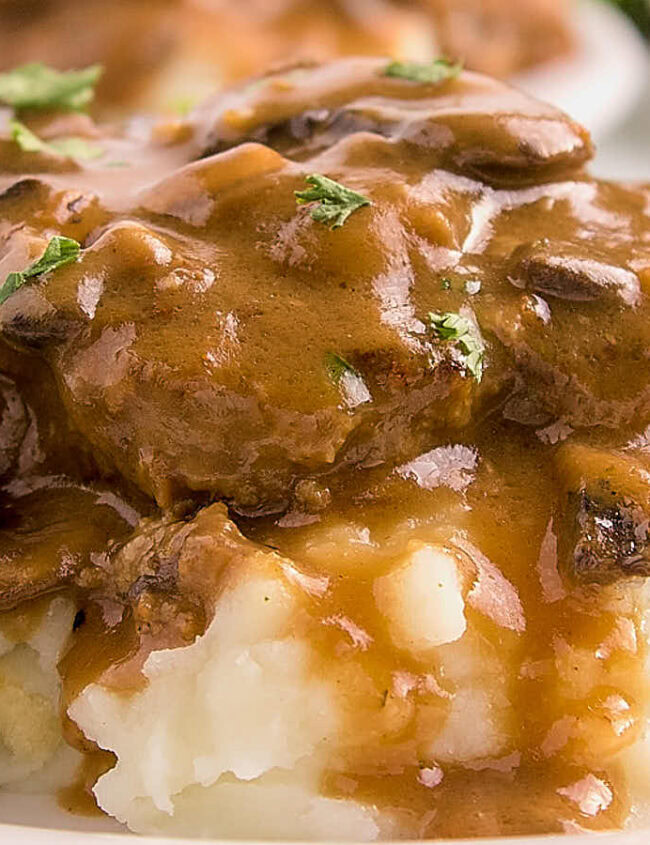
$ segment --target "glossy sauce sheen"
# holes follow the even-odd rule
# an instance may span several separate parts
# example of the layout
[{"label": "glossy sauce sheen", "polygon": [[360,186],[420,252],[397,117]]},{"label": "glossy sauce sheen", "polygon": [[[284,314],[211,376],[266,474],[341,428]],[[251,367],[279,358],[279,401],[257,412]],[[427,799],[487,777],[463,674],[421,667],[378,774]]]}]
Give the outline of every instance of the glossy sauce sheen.
[{"label": "glossy sauce sheen", "polygon": [[[399,810],[404,836],[467,836],[609,828],[624,823],[632,800],[619,764],[601,762],[639,737],[648,693],[643,672],[643,583],[648,573],[650,373],[647,287],[650,282],[650,190],[596,182],[583,169],[593,152],[584,130],[556,111],[493,81],[470,73],[435,86],[384,77],[385,62],[368,59],[281,71],[208,102],[185,123],[156,126],[149,138],[102,135],[103,158],[83,166],[2,145],[5,170],[0,206],[1,274],[24,268],[56,233],[81,241],[81,260],[20,287],[1,307],[3,524],[0,544],[3,611],[57,588],[75,596],[85,616],[60,667],[69,700],[93,679],[127,691],[140,685],[139,668],[150,649],[190,643],[208,624],[222,575],[257,544],[273,547],[308,574],[329,576],[329,590],[308,603],[322,660],[349,659],[362,666],[372,685],[363,712],[348,714],[350,735],[369,736],[363,750],[338,759],[322,785],[328,793]],[[436,764],[422,757],[414,719],[393,691],[395,668],[417,675],[423,665],[392,644],[371,587],[416,540],[452,548],[470,578],[490,564],[511,586],[496,604],[484,595],[466,607],[477,648],[499,668],[511,709],[504,755],[467,767],[448,765],[437,787],[423,785],[421,772]],[[371,199],[335,231],[315,221],[293,196],[316,171]],[[478,383],[430,329],[429,312],[459,312],[479,328],[485,348],[483,379]],[[183,531],[207,540],[222,568],[209,572],[189,556],[186,569],[170,551]],[[595,814],[585,813],[561,791],[591,775],[606,784],[611,796]],[[347,360],[366,389],[352,398],[332,377],[326,362],[334,354]],[[371,645],[361,650],[341,628],[320,624],[339,614],[369,634]],[[610,711],[615,696],[624,700],[628,720],[620,731]],[[603,646],[623,630],[638,632],[633,647]],[[571,680],[573,660],[591,681],[586,689]],[[381,755],[390,742],[401,748],[394,766]],[[441,686],[452,695],[455,683],[438,671]]]}]

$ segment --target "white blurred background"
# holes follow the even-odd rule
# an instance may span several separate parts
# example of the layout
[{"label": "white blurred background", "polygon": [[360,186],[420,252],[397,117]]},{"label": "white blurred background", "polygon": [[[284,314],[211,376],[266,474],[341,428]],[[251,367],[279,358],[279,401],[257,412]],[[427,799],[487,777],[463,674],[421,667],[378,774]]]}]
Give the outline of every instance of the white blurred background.
[{"label": "white blurred background", "polygon": [[[604,0],[583,0],[574,7],[572,26],[577,37],[577,46],[572,56],[550,62],[516,78],[516,82],[542,99],[555,103],[589,128],[597,144],[597,156],[591,170],[604,178],[650,181],[650,55],[647,42],[631,18],[621,12],[617,3],[609,3]],[[643,0],[620,3],[637,12],[637,21],[646,31],[650,17],[650,4]]]},{"label": "white blurred background", "polygon": [[105,68],[91,112],[100,121],[124,118],[134,114],[182,114],[216,90],[263,72],[270,66],[306,59],[327,59],[346,54],[367,54],[426,61],[441,56],[462,61],[466,67],[509,79],[537,96],[558,105],[590,129],[599,150],[593,171],[604,177],[650,181],[650,61],[650,0],[0,0],[0,72],[27,62],[43,62],[61,70],[99,63]]}]

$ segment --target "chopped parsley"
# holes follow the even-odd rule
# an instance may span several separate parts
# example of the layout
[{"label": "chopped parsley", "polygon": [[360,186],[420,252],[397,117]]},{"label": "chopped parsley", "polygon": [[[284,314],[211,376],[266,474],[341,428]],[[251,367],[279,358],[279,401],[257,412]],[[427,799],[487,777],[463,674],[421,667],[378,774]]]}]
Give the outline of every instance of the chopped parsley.
[{"label": "chopped parsley", "polygon": [[72,136],[55,139],[47,142],[42,140],[20,121],[12,120],[9,125],[11,137],[24,152],[38,152],[71,158],[86,159],[92,159],[100,157],[104,154],[104,149],[80,137]]},{"label": "chopped parsley", "polygon": [[450,290],[452,286],[451,281],[448,277],[443,277],[441,280],[441,289],[444,290]]},{"label": "chopped parsley", "polygon": [[438,84],[447,80],[455,79],[462,71],[462,64],[449,62],[445,59],[438,59],[427,63],[411,61],[393,61],[388,64],[383,71],[384,76],[403,79],[424,84]]},{"label": "chopped parsley", "polygon": [[306,181],[312,187],[295,193],[298,204],[314,203],[310,212],[313,220],[329,225],[332,230],[342,226],[353,212],[364,206],[372,205],[371,201],[366,197],[327,177],[319,174],[311,174],[306,177]]},{"label": "chopped parsley", "polygon": [[55,152],[63,156],[71,158],[87,160],[99,158],[104,154],[104,150],[95,144],[81,137],[75,136],[71,136],[53,140],[47,143]]},{"label": "chopped parsley", "polygon": [[342,356],[336,353],[327,353],[325,357],[325,367],[328,375],[333,384],[341,391],[346,405],[350,410],[373,399],[360,373]]},{"label": "chopped parsley", "polygon": [[94,96],[94,88],[102,73],[102,66],[94,65],[84,69],[61,72],[40,63],[31,63],[23,65],[5,73],[0,73],[0,102],[16,108],[81,110],[89,104]]},{"label": "chopped parsley", "polygon": [[20,272],[11,272],[0,289],[0,304],[4,303],[15,291],[26,283],[28,279],[50,272],[77,260],[80,253],[80,245],[76,240],[61,236],[54,236],[49,242],[42,256],[25,270]]},{"label": "chopped parsley", "polygon": [[338,385],[345,373],[352,373],[356,374],[355,368],[342,356],[335,353],[327,353],[325,357],[325,364],[329,377],[334,384]]},{"label": "chopped parsley", "polygon": [[167,110],[181,117],[186,117],[195,108],[199,101],[199,98],[189,95],[181,95],[170,101],[167,106]]},{"label": "chopped parsley", "polygon": [[17,120],[11,120],[9,124],[11,139],[16,142],[21,149],[26,152],[47,152],[47,145],[26,126]]},{"label": "chopped parsley", "polygon": [[451,312],[444,313],[429,313],[429,322],[436,337],[441,341],[454,343],[461,356],[461,363],[465,368],[479,383],[482,379],[483,371],[484,345],[476,328],[470,320],[457,313]]}]

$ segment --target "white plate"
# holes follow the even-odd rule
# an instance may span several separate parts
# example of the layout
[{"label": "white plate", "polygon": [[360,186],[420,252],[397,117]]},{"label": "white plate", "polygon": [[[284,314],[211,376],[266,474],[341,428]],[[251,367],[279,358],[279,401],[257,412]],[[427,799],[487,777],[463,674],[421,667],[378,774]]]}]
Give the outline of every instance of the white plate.
[{"label": "white plate", "polygon": [[624,16],[602,0],[584,0],[576,5],[573,27],[577,40],[576,52],[567,59],[555,61],[514,78],[514,83],[538,98],[558,106],[589,129],[597,141],[603,138],[621,124],[634,109],[647,85],[650,74],[650,56],[646,44],[632,23]]},{"label": "white plate", "polygon": [[640,181],[650,183],[650,156],[647,151],[650,146],[650,80],[649,78],[645,96],[629,120],[615,132],[598,144],[597,155],[590,171],[602,178],[636,182]]},{"label": "white plate", "polygon": [[[164,839],[135,836],[110,819],[89,819],[72,816],[59,810],[53,799],[37,796],[0,794],[0,817],[13,824],[0,824],[0,843],[8,845],[124,845],[128,841],[150,845],[193,845],[206,840]],[[591,833],[586,834],[557,836],[553,835],[502,839],[458,840],[448,841],[450,845],[552,845],[647,845],[650,841],[650,831],[631,831],[599,835]],[[237,845],[245,845],[243,841]]]}]

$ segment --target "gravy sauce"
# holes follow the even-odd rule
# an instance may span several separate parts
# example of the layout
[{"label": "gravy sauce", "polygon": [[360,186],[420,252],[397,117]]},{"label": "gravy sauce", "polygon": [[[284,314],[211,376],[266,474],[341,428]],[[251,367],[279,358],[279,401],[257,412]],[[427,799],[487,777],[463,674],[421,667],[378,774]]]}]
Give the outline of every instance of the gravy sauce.
[{"label": "gravy sauce", "polygon": [[[275,550],[323,588],[308,596],[307,626],[318,655],[316,674],[339,660],[342,683],[358,684],[361,707],[345,715],[349,739],[324,775],[323,791],[392,810],[401,836],[471,836],[607,829],[624,825],[634,800],[617,755],[640,737],[649,698],[643,629],[649,551],[650,348],[647,289],[650,279],[650,188],[597,182],[584,169],[592,152],[588,135],[564,115],[494,81],[469,73],[435,86],[388,78],[382,60],[358,59],[279,71],[208,102],[184,121],[100,134],[103,156],[87,165],[24,151],[4,139],[0,229],[3,273],[23,269],[56,233],[77,239],[81,260],[24,284],[0,307],[2,526],[0,533],[0,627],[39,610],[42,596],[64,590],[79,606],[71,648],[60,664],[66,704],[94,680],[129,694],[144,682],[139,669],[152,649],[191,643],[208,626],[222,581],[245,555]],[[469,633],[421,658],[394,645],[373,586],[419,543],[446,549],[462,573]],[[477,659],[492,695],[503,698],[501,752],[465,765],[441,762],[427,738],[449,713]],[[294,198],[310,173],[322,173],[372,200],[335,231],[318,222]],[[480,380],[432,328],[430,313],[459,313],[480,333],[483,371]],[[65,736],[90,755],[81,780],[85,787],[111,765],[68,720]],[[334,354],[364,386],[351,396],[327,367]],[[88,809],[87,788],[61,796],[66,808]],[[197,538],[211,548],[217,568],[188,546]]]}]

